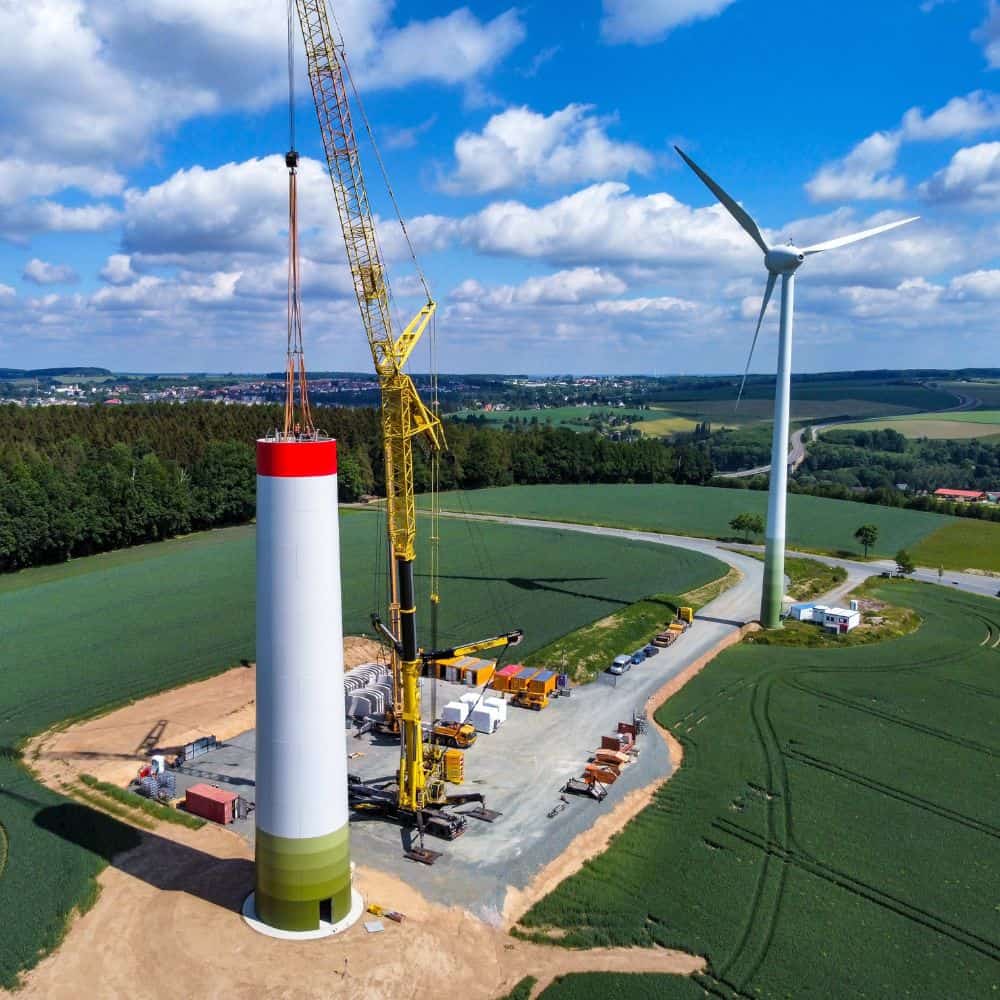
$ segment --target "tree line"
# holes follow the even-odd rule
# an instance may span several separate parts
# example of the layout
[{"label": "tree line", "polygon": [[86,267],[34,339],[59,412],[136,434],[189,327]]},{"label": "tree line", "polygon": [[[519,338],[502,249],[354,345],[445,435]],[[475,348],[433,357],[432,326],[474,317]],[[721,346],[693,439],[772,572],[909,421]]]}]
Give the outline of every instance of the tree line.
[{"label": "tree line", "polygon": [[[0,572],[158,540],[191,531],[248,522],[255,513],[254,440],[273,431],[283,419],[279,406],[153,403],[114,407],[0,408]],[[441,465],[442,489],[467,489],[523,483],[640,482],[704,483],[712,476],[711,462],[699,448],[650,440],[615,442],[594,433],[576,433],[566,428],[534,427],[515,432],[451,423],[446,427],[449,449]],[[375,409],[314,408],[317,427],[338,440],[340,500],[347,502],[384,491],[382,443]],[[431,474],[428,458],[416,448],[414,471],[417,490],[429,490]]]}]

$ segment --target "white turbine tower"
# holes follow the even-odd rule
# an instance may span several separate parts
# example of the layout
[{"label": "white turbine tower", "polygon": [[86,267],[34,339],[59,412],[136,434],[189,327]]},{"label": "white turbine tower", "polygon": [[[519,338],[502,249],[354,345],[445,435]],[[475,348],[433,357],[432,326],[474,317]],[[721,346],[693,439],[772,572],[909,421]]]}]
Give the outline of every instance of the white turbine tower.
[{"label": "white turbine tower", "polygon": [[761,249],[768,274],[764,295],[748,359],[741,383],[737,404],[742,394],[762,322],[778,276],[782,278],[778,360],[772,446],[764,573],[760,620],[765,628],[780,628],[784,580],[787,469],[787,454],[789,429],[791,357],[794,302],[794,274],[809,255],[845,246],[914,221],[920,217],[911,217],[800,249],[790,242],[782,246],[769,246],[752,217],[681,150],[675,146],[678,153]]}]

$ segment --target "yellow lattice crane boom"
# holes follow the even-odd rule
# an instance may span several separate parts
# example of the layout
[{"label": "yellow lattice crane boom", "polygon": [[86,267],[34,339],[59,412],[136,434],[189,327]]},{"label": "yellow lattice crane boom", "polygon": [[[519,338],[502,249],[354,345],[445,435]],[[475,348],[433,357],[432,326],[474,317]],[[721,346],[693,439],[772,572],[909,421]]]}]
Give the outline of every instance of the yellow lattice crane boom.
[{"label": "yellow lattice crane boom", "polygon": [[421,722],[419,684],[422,662],[417,648],[413,567],[415,555],[416,521],[413,474],[413,439],[422,437],[435,453],[446,445],[441,421],[422,401],[411,377],[402,370],[435,313],[436,305],[428,291],[426,303],[397,337],[393,334],[390,293],[361,165],[348,94],[349,73],[339,32],[333,36],[325,0],[295,0],[306,51],[308,73],[357,300],[381,389],[381,430],[384,444],[388,526],[391,549],[391,630],[399,641],[392,654],[401,736],[398,805],[404,811],[418,813],[428,805]]}]

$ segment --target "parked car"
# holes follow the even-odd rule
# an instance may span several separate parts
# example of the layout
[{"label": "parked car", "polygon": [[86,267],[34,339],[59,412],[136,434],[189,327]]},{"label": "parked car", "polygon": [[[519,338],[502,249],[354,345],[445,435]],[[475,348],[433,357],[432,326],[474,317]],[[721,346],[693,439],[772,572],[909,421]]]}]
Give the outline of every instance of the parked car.
[{"label": "parked car", "polygon": [[660,652],[660,648],[654,644],[650,643],[644,647],[643,651],[647,658],[655,656]]},{"label": "parked car", "polygon": [[632,662],[632,657],[628,655],[618,655],[613,661],[611,665],[608,669],[608,672],[615,675],[622,675],[631,668]]},{"label": "parked car", "polygon": [[631,657],[631,664],[636,665],[640,664],[646,659],[646,655],[644,649],[641,649],[634,652]]}]

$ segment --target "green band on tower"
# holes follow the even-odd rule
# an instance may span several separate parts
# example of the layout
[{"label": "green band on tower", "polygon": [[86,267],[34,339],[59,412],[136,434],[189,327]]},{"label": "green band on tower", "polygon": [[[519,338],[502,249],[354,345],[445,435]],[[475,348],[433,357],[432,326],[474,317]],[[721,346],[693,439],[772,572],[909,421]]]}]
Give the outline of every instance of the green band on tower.
[{"label": "green band on tower", "polygon": [[351,880],[349,846],[349,828],[346,823],[341,829],[325,836],[297,839],[274,836],[257,828],[256,833],[256,872],[255,907],[258,918],[271,926],[288,931],[314,930],[319,927],[321,901],[331,900],[331,920],[335,923],[348,915],[351,907]]}]

